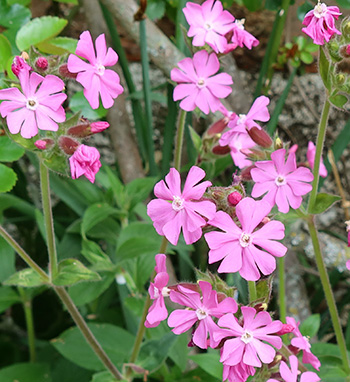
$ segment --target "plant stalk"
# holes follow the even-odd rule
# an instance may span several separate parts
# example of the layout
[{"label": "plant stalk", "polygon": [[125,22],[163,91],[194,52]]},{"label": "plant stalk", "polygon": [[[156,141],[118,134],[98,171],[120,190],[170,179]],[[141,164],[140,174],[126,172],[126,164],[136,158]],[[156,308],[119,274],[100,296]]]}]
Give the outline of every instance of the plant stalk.
[{"label": "plant stalk", "polygon": [[248,281],[249,297],[249,302],[253,302],[253,301],[257,300],[257,294],[256,285],[255,281]]},{"label": "plant stalk", "polygon": [[284,323],[286,323],[286,308],[285,291],[286,293],[285,286],[285,258],[284,256],[278,259],[279,286],[279,306],[280,320]]},{"label": "plant stalk", "polygon": [[174,161],[174,168],[180,172],[181,166],[181,162],[182,150],[184,134],[186,117],[187,112],[181,109],[180,108],[180,113],[178,121],[176,140],[175,148]]}]

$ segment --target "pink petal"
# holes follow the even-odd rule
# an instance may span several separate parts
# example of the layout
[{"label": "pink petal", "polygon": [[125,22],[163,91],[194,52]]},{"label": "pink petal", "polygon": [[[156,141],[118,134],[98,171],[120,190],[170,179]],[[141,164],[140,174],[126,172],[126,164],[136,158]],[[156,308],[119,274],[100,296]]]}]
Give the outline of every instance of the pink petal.
[{"label": "pink petal", "polygon": [[79,56],[80,56],[86,59],[93,65],[96,63],[95,51],[94,48],[90,32],[88,31],[84,31],[80,36],[78,41],[77,48],[75,53]]}]

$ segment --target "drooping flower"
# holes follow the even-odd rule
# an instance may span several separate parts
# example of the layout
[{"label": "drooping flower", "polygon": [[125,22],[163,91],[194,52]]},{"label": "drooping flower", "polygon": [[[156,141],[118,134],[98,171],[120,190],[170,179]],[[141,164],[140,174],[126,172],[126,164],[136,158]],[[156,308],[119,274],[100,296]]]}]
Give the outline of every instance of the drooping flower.
[{"label": "drooping flower", "polygon": [[226,73],[214,74],[218,72],[220,65],[219,61],[215,53],[208,54],[205,50],[194,53],[193,59],[189,58],[185,58],[178,63],[178,68],[174,68],[171,72],[171,79],[179,84],[174,89],[173,97],[175,101],[181,100],[180,107],[186,111],[192,111],[197,107],[207,115],[210,111],[214,112],[218,110],[221,104],[220,99],[228,96],[232,91],[231,85],[233,84],[232,77]]},{"label": "drooping flower", "polygon": [[153,302],[150,308],[149,308],[145,323],[146,328],[154,327],[158,326],[160,322],[166,319],[168,315],[168,312],[164,301],[164,297],[168,297],[170,292],[169,288],[167,286],[169,280],[169,276],[166,269],[166,256],[163,254],[157,254],[155,257],[156,264],[155,269],[156,275],[153,282],[151,282],[148,291]]},{"label": "drooping flower", "polygon": [[172,331],[176,334],[180,334],[185,332],[191,328],[198,320],[198,325],[193,334],[193,343],[204,350],[208,347],[208,335],[210,347],[215,348],[219,343],[213,339],[213,333],[219,329],[212,317],[220,318],[227,312],[235,313],[238,309],[236,301],[233,298],[227,297],[219,303],[217,292],[213,290],[211,284],[205,281],[199,281],[199,286],[202,292],[202,298],[198,292],[178,285],[178,291],[170,290],[170,300],[191,309],[181,309],[173,311],[168,318],[168,325],[174,328]]},{"label": "drooping flower", "polygon": [[255,375],[255,371],[256,371],[254,367],[247,365],[243,363],[240,363],[234,366],[224,365],[223,366],[223,381],[229,380],[227,381],[232,382],[246,382],[247,379],[251,376]]},{"label": "drooping flower", "polygon": [[228,11],[224,10],[221,1],[207,0],[201,5],[190,2],[188,2],[183,10],[187,21],[190,26],[187,36],[194,37],[192,43],[195,46],[203,46],[207,43],[216,53],[220,53],[224,52],[227,42],[225,35],[232,30],[234,24],[233,23],[235,19]]},{"label": "drooping flower", "polygon": [[76,179],[83,175],[92,183],[94,183],[96,174],[99,170],[101,166],[100,158],[100,154],[98,150],[94,147],[87,146],[82,144],[78,146],[73,155],[69,159],[72,179]]},{"label": "drooping flower", "polygon": [[259,43],[259,42],[253,35],[246,31],[244,27],[245,19],[241,19],[243,20],[236,20],[234,24],[233,30],[233,34],[231,39],[232,43],[232,47],[231,48],[229,43],[229,49],[231,50],[236,49],[237,46],[241,47],[245,46],[249,49],[252,49],[252,47],[256,47]]},{"label": "drooping flower", "polygon": [[155,185],[154,194],[160,199],[155,199],[150,202],[147,207],[147,212],[152,220],[157,233],[166,237],[173,246],[177,244],[181,229],[186,243],[191,244],[199,240],[202,235],[202,228],[206,223],[205,217],[210,220],[215,215],[216,209],[215,204],[210,201],[199,201],[202,197],[207,187],[211,186],[211,182],[207,181],[198,184],[205,176],[205,172],[199,167],[193,166],[189,171],[182,193],[181,189],[180,173],[172,167],[169,173],[165,178],[166,183],[162,180]]},{"label": "drooping flower", "polygon": [[335,28],[335,22],[341,14],[337,6],[329,6],[328,8],[326,4],[322,3],[318,0],[318,2],[314,9],[308,12],[305,16],[303,23],[306,27],[301,30],[313,39],[314,44],[320,45],[324,45],[325,42],[329,42],[330,38],[335,34],[341,35],[340,31]]},{"label": "drooping flower", "polygon": [[255,309],[251,307],[247,307],[243,306],[241,309],[243,317],[243,325],[239,324],[235,316],[230,312],[219,319],[218,324],[221,328],[227,328],[215,333],[214,337],[217,341],[226,338],[222,349],[220,361],[225,365],[234,366],[242,363],[249,366],[257,367],[261,367],[262,363],[267,364],[272,362],[276,354],[274,347],[278,349],[282,348],[282,341],[280,337],[274,334],[281,329],[282,324],[279,320],[272,321],[270,314],[264,311],[257,313]]},{"label": "drooping flower", "polygon": [[277,204],[279,212],[287,213],[290,205],[294,209],[299,208],[302,202],[302,196],[311,191],[312,187],[308,182],[313,181],[313,176],[310,170],[305,167],[301,167],[297,168],[296,163],[295,154],[290,151],[286,163],[285,160],[286,149],[279,149],[271,154],[271,161],[259,161],[255,163],[255,167],[251,171],[251,176],[255,183],[251,194],[255,198],[267,193],[263,199],[271,204],[271,207]]},{"label": "drooping flower", "polygon": [[[312,170],[314,169],[314,164],[316,152],[316,148],[313,142],[309,141],[308,145],[307,154],[307,159]],[[321,157],[321,160],[319,170],[319,174],[320,176],[326,178],[328,173],[323,161]]]},{"label": "drooping flower", "polygon": [[241,224],[242,228],[239,228],[229,215],[222,211],[217,212],[214,219],[210,220],[209,224],[215,227],[220,228],[223,232],[212,231],[204,235],[210,249],[209,254],[209,264],[222,260],[217,272],[227,273],[234,272],[239,272],[242,277],[247,280],[255,281],[260,278],[259,268],[264,275],[270,275],[276,268],[276,262],[274,256],[281,257],[286,254],[287,248],[275,240],[281,240],[284,236],[284,225],[278,221],[270,221],[264,224],[262,228],[256,230],[257,227],[263,220],[271,210],[271,206],[264,201],[257,201],[248,197],[241,200],[236,207],[236,215]]},{"label": "drooping flower", "polygon": [[67,97],[65,93],[61,93],[64,88],[64,81],[53,75],[48,75],[44,77],[34,72],[29,75],[29,70],[25,69],[20,71],[19,77],[22,91],[15,87],[0,90],[0,100],[4,100],[0,105],[1,116],[6,118],[8,127],[11,134],[21,133],[22,137],[29,139],[38,134],[38,129],[43,130],[57,131],[59,127],[57,123],[64,122],[65,118],[65,111],[61,105]]},{"label": "drooping flower", "polygon": [[99,108],[99,96],[101,96],[103,107],[108,108],[112,107],[114,100],[123,92],[123,88],[120,84],[120,79],[117,73],[112,70],[106,68],[106,67],[115,65],[118,60],[118,54],[111,48],[107,49],[104,33],[98,36],[95,43],[96,53],[93,44],[90,32],[85,30],[80,36],[75,54],[89,61],[89,64],[71,53],[68,59],[68,70],[72,73],[78,73],[76,80],[84,87],[84,94],[93,109]]},{"label": "drooping flower", "polygon": [[[298,369],[298,360],[296,356],[292,355],[289,357],[289,361],[291,368],[292,369],[289,369],[286,363],[287,362],[281,361],[280,368],[280,374],[284,381],[287,382],[297,382],[298,380],[301,382],[315,382],[320,381],[320,379],[317,375],[316,373],[307,371],[301,374],[299,370]],[[270,379],[266,382],[280,382],[275,379]],[[300,376],[300,379],[297,378]]]},{"label": "drooping flower", "polygon": [[311,346],[308,338],[302,335],[299,329],[300,322],[297,323],[293,317],[286,317],[286,323],[294,327],[293,333],[296,337],[291,340],[291,345],[299,349],[299,350],[303,350],[303,357],[302,359],[303,363],[307,363],[312,365],[318,371],[321,365],[319,360],[311,351]]}]

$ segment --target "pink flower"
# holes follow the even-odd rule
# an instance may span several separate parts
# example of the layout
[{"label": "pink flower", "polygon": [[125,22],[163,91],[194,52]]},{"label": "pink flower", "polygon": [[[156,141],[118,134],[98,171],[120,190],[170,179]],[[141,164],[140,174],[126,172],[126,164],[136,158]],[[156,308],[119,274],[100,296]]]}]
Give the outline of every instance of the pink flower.
[{"label": "pink flower", "polygon": [[321,365],[321,364],[319,360],[316,356],[312,354],[310,350],[311,348],[308,338],[302,335],[299,329],[300,322],[296,323],[295,319],[292,317],[286,317],[287,324],[291,325],[295,328],[294,329],[292,333],[297,337],[293,338],[291,342],[291,345],[299,349],[299,350],[303,350],[303,357],[302,359],[303,363],[308,363],[312,365],[318,371]]},{"label": "pink flower", "polygon": [[178,291],[170,290],[170,297],[171,301],[190,308],[186,309],[176,310],[171,313],[168,319],[168,325],[174,328],[172,331],[176,334],[184,333],[188,330],[199,320],[199,323],[193,334],[193,343],[204,350],[208,347],[208,334],[209,338],[210,347],[215,348],[220,341],[214,341],[213,334],[216,330],[219,330],[212,317],[218,318],[229,312],[235,313],[238,309],[236,301],[232,298],[228,297],[218,303],[218,299],[217,292],[213,290],[211,284],[205,281],[199,281],[199,285],[202,292],[202,298],[198,292],[178,285]]},{"label": "pink flower", "polygon": [[203,46],[207,43],[216,53],[220,52],[220,53],[224,52],[227,42],[225,35],[232,30],[234,24],[233,23],[235,19],[228,11],[224,10],[221,1],[207,0],[201,5],[189,2],[188,2],[183,10],[188,23],[190,26],[188,33],[188,37],[194,37],[192,43],[195,46]]},{"label": "pink flower", "polygon": [[78,147],[74,153],[69,159],[72,179],[76,179],[83,175],[92,183],[94,183],[96,174],[99,170],[101,166],[100,157],[100,153],[96,148],[87,146],[82,144]]},{"label": "pink flower", "polygon": [[259,268],[264,275],[270,275],[276,268],[276,262],[274,256],[281,257],[286,254],[287,248],[276,240],[284,239],[284,225],[278,221],[270,221],[261,228],[256,230],[257,227],[271,210],[271,206],[267,203],[263,201],[256,201],[248,197],[243,199],[236,207],[236,215],[243,228],[239,228],[229,215],[222,211],[217,212],[214,218],[208,222],[211,225],[219,228],[224,232],[209,232],[204,235],[210,249],[209,254],[209,264],[222,260],[217,272],[229,273],[238,271],[244,279],[254,281],[260,278]]},{"label": "pink flower", "polygon": [[236,20],[234,24],[233,31],[233,35],[231,40],[233,44],[232,43],[232,48],[230,43],[228,46],[230,51],[234,49],[238,46],[243,48],[245,45],[248,49],[252,49],[252,47],[257,47],[255,46],[259,45],[259,41],[251,34],[245,30],[244,25],[245,19],[241,19],[243,20]]},{"label": "pink flower", "polygon": [[237,115],[235,114],[228,124],[229,130],[222,135],[219,142],[221,146],[229,145],[236,133],[247,133],[246,130],[249,130],[254,126],[261,130],[261,127],[254,121],[261,121],[265,122],[269,120],[270,116],[267,107],[270,101],[268,97],[260,96],[254,102],[249,111],[246,115],[244,114]]},{"label": "pink flower", "polygon": [[11,69],[14,74],[18,77],[20,77],[21,73],[24,72],[28,72],[32,71],[32,67],[20,56],[15,56],[15,57],[11,66]]},{"label": "pink flower", "polygon": [[240,325],[235,317],[232,313],[228,313],[219,319],[218,325],[223,328],[229,328],[226,330],[222,330],[214,334],[215,340],[220,340],[223,338],[227,338],[224,343],[220,360],[225,365],[234,366],[242,363],[249,366],[257,367],[261,367],[262,363],[267,364],[271,363],[275,357],[276,351],[271,347],[273,346],[279,350],[282,346],[282,342],[281,338],[273,334],[277,332],[281,329],[282,325],[281,321],[272,321],[269,313],[264,311],[257,313],[255,309],[251,307],[247,307],[243,306],[241,309],[243,317],[243,326]]},{"label": "pink flower", "polygon": [[220,65],[219,61],[215,53],[208,54],[204,49],[194,54],[193,59],[189,58],[185,58],[178,63],[178,68],[174,68],[171,72],[171,79],[179,84],[174,89],[173,97],[175,101],[182,99],[180,106],[183,110],[192,111],[197,107],[207,115],[210,109],[213,112],[217,111],[221,105],[220,98],[225,98],[233,91],[229,85],[233,85],[232,77],[226,73],[213,74],[218,72]]},{"label": "pink flower", "polygon": [[171,167],[169,174],[165,177],[166,183],[162,180],[155,185],[154,193],[159,199],[152,200],[147,207],[147,212],[152,220],[157,233],[166,237],[173,246],[177,244],[180,232],[182,230],[186,244],[191,244],[199,240],[202,235],[201,227],[207,224],[203,216],[210,220],[215,215],[216,209],[215,204],[210,201],[199,201],[202,197],[207,187],[211,186],[211,182],[207,181],[197,184],[200,181],[205,177],[205,172],[199,167],[193,166],[189,172],[184,187],[183,192],[181,192],[181,183],[179,171]]},{"label": "pink flower", "polygon": [[234,366],[224,365],[223,366],[223,381],[229,380],[227,381],[231,382],[244,382],[251,376],[255,375],[255,371],[256,371],[254,367],[247,365],[243,363],[240,363]]},{"label": "pink flower", "polygon": [[93,109],[99,108],[99,95],[101,95],[102,103],[104,108],[109,108],[113,106],[114,100],[123,92],[123,88],[120,84],[120,79],[117,73],[105,67],[115,65],[118,60],[118,56],[112,48],[107,48],[104,34],[98,36],[95,43],[96,49],[96,55],[90,32],[85,30],[80,36],[76,50],[76,54],[89,61],[89,64],[72,54],[68,57],[68,69],[70,73],[78,73],[76,80],[84,87],[84,94]]},{"label": "pink flower", "polygon": [[158,254],[155,256],[156,264],[155,270],[156,274],[153,283],[151,282],[148,290],[150,295],[151,299],[154,300],[150,308],[149,308],[145,323],[146,328],[154,327],[158,326],[160,322],[166,319],[168,315],[168,312],[164,301],[164,297],[168,297],[170,291],[167,285],[169,280],[169,276],[166,269],[166,256],[163,254]]},{"label": "pink flower", "polygon": [[[307,155],[307,159],[312,170],[314,169],[314,164],[316,152],[316,148],[313,142],[309,141],[308,146]],[[319,174],[320,176],[326,178],[328,173],[323,161],[321,157],[321,160],[319,170]]]},{"label": "pink flower", "polygon": [[285,164],[285,159],[286,149],[279,149],[271,154],[271,161],[260,161],[255,163],[255,167],[251,171],[251,176],[255,183],[251,194],[255,198],[267,193],[263,199],[272,205],[277,204],[279,211],[285,213],[289,212],[289,205],[294,209],[299,208],[302,202],[302,196],[311,191],[312,186],[306,182],[313,181],[313,176],[310,170],[305,167],[296,167],[295,153],[290,152]]},{"label": "pink flower", "polygon": [[349,259],[346,263],[346,266],[349,271],[350,269],[350,261]]},{"label": "pink flower", "polygon": [[303,23],[307,28],[302,28],[302,31],[312,38],[314,43],[318,45],[324,45],[325,42],[329,42],[330,38],[335,34],[341,35],[341,32],[335,28],[335,22],[341,14],[338,7],[334,6],[327,7],[326,4],[322,3],[321,4],[319,0],[318,3],[313,10],[309,11],[305,16]]},{"label": "pink flower", "polygon": [[0,104],[1,117],[6,117],[9,130],[11,134],[16,134],[20,132],[22,137],[29,139],[38,134],[38,129],[43,130],[57,131],[59,127],[57,123],[65,122],[65,111],[61,105],[68,96],[60,92],[64,89],[64,81],[53,75],[47,75],[45,78],[34,72],[29,75],[29,70],[24,69],[20,72],[19,76],[22,92],[17,87],[0,90],[0,100],[6,100]]},{"label": "pink flower", "polygon": [[242,133],[243,132],[236,132],[231,135],[231,139],[229,144],[230,152],[233,161],[235,165],[241,169],[252,164],[252,163],[241,150],[249,149],[255,146],[254,142],[246,132]]},{"label": "pink flower", "polygon": [[[285,362],[283,360],[280,365],[280,372],[281,376],[285,382],[297,382],[298,380],[301,382],[315,382],[320,381],[320,379],[315,372],[305,372],[301,374],[299,370],[298,369],[298,360],[296,356],[292,355],[289,357],[289,361],[291,368],[290,370]],[[266,382],[280,382],[274,379],[270,379]],[[298,379],[298,378],[300,374],[300,379]]]}]

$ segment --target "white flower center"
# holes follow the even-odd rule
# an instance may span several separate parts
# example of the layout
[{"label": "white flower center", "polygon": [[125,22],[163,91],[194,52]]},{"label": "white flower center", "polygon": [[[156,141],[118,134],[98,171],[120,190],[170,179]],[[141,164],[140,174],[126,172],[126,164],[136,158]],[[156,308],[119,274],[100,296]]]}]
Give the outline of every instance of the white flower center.
[{"label": "white flower center", "polygon": [[246,233],[242,233],[241,238],[240,236],[239,242],[241,246],[242,247],[244,248],[250,245],[251,243],[251,237],[250,235]]},{"label": "white flower center", "polygon": [[205,79],[203,78],[199,78],[197,82],[197,86],[200,88],[205,87]]},{"label": "white flower center", "polygon": [[163,287],[162,289],[162,293],[163,297],[169,297],[170,293],[170,289],[167,287]]},{"label": "white flower center", "polygon": [[173,210],[178,211],[182,210],[184,207],[184,199],[178,196],[173,196],[173,200],[172,205]]},{"label": "white flower center", "polygon": [[205,29],[208,30],[210,30],[212,28],[211,24],[207,23],[205,25]]},{"label": "white flower center", "polygon": [[283,186],[283,185],[287,184],[287,182],[285,178],[283,176],[279,175],[275,180],[275,184],[279,187],[279,186]]},{"label": "white flower center", "polygon": [[35,111],[38,105],[39,104],[35,101],[37,100],[32,99],[28,99],[27,102],[26,106],[27,108],[27,109]]},{"label": "white flower center", "polygon": [[208,315],[208,314],[204,307],[200,307],[202,308],[198,308],[196,311],[197,318],[200,320],[205,319]]},{"label": "white flower center", "polygon": [[244,18],[240,20],[236,20],[235,23],[239,29],[243,30],[245,29],[244,26],[245,20]]},{"label": "white flower center", "polygon": [[246,121],[246,115],[244,114],[239,114],[239,118],[237,122],[237,124],[244,124]]},{"label": "white flower center", "polygon": [[246,344],[247,344],[252,341],[253,337],[253,334],[249,331],[245,331],[243,335],[241,336],[241,340]]},{"label": "white flower center", "polygon": [[154,286],[154,299],[157,299],[159,296],[159,289],[158,288]]},{"label": "white flower center", "polygon": [[95,66],[95,70],[97,74],[101,76],[103,75],[105,71],[105,68],[101,63],[97,63]]},{"label": "white flower center", "polygon": [[327,12],[327,8],[326,4],[318,2],[314,9],[314,16],[317,18],[321,18],[325,16]]}]

